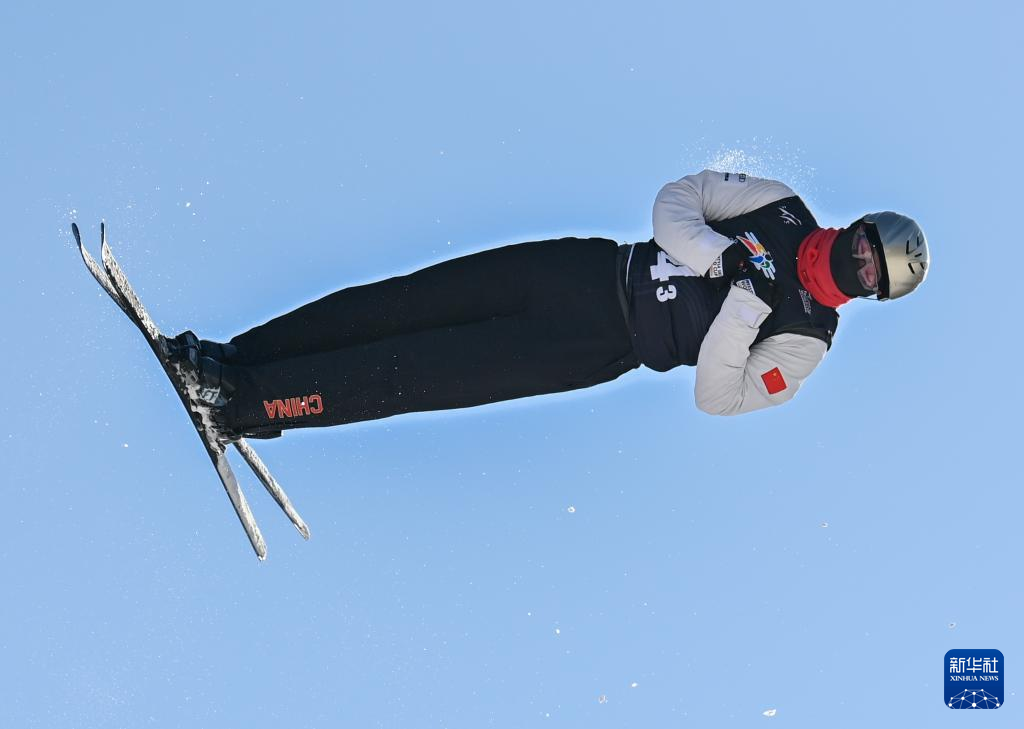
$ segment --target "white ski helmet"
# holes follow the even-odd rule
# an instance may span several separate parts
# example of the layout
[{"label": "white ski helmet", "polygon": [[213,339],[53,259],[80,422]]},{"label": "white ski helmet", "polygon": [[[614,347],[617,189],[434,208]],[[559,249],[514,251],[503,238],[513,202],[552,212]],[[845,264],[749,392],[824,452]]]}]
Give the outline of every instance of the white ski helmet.
[{"label": "white ski helmet", "polygon": [[929,263],[929,254],[926,237],[918,223],[908,216],[889,211],[867,214],[860,221],[873,227],[882,256],[888,283],[885,297],[880,294],[878,298],[889,300],[899,298],[911,292],[925,280]]}]

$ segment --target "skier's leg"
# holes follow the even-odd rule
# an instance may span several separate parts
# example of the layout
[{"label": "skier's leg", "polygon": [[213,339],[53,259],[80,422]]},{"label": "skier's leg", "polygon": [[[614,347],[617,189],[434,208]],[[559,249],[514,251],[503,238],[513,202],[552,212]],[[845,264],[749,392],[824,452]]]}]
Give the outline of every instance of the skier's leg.
[{"label": "skier's leg", "polygon": [[457,326],[411,333],[375,342],[297,358],[237,368],[236,392],[225,410],[230,425],[238,431],[323,426],[382,418],[401,413],[461,408],[528,396],[577,389],[610,380],[637,366],[628,335],[623,331],[611,333],[606,339],[553,339],[557,332],[544,326],[544,322],[524,316],[509,316]]},{"label": "skier's leg", "polygon": [[236,392],[224,412],[233,428],[246,431],[336,424],[387,417],[399,413],[459,408],[539,394],[576,389],[607,381],[638,365],[617,296],[615,245],[609,241],[565,240],[552,247],[558,252],[521,287],[529,291],[526,311],[467,323],[421,330],[305,356],[236,368]]},{"label": "skier's leg", "polygon": [[344,289],[305,305],[235,337],[230,342],[238,351],[228,358],[231,363],[252,364],[329,351],[438,327],[455,326],[518,313],[527,308],[528,283],[539,267],[546,265],[559,241],[542,241],[505,246],[451,259],[406,275]]}]

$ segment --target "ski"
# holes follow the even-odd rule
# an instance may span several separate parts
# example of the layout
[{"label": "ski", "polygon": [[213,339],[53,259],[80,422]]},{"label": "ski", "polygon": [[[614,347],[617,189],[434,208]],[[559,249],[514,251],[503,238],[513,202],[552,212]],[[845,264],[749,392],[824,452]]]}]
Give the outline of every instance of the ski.
[{"label": "ski", "polygon": [[[273,499],[282,509],[305,540],[309,540],[309,528],[299,515],[282,486],[273,476],[253,447],[243,438],[233,443],[239,453]],[[99,285],[132,321],[136,321],[136,317],[112,283],[106,271],[102,269],[82,243],[82,235],[77,223],[72,223],[72,228],[79,251],[86,266]],[[106,241],[106,225],[100,221],[100,239]]]},{"label": "ski", "polygon": [[[310,536],[309,528],[294,508],[286,494],[257,453],[244,439],[232,443],[256,476],[279,505],[302,536],[308,540]],[[111,282],[106,272],[95,260],[82,243],[80,231],[76,223],[72,223],[72,230],[81,255],[86,266],[94,278],[129,318],[135,321],[135,316]],[[101,222],[101,239],[106,240],[105,224]]]},{"label": "ski", "polygon": [[[191,419],[256,554],[261,561],[266,558],[266,545],[252,512],[226,457],[225,445],[217,440],[209,422],[200,411],[191,407],[190,402],[197,394],[195,384],[190,382],[180,367],[166,358],[159,344],[161,334],[134,291],[113,255],[106,238],[105,224],[101,222],[101,257],[105,267],[100,266],[83,245],[77,224],[72,224],[72,231],[86,267],[97,282],[141,332],[163,368]],[[255,451],[243,438],[233,444],[254,473],[305,539],[309,538],[308,528],[291,503],[286,494]]]},{"label": "ski", "polygon": [[268,492],[288,517],[304,539],[309,540],[310,532],[304,521],[292,505],[289,498],[284,490],[276,480],[251,445],[242,438],[234,443],[237,450]]},{"label": "ski", "polygon": [[[110,281],[106,273],[99,265],[85,247],[82,241],[80,231],[76,223],[72,223],[72,231],[80,253],[87,268],[97,282],[128,317],[132,319],[132,314],[122,298]],[[105,239],[105,223],[101,221],[101,239]]]}]

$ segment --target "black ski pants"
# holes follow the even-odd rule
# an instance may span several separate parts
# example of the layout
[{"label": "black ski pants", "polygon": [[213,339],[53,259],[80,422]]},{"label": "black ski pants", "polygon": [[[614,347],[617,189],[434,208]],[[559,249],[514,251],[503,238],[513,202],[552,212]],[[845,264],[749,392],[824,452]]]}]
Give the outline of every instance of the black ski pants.
[{"label": "black ski pants", "polygon": [[224,412],[231,427],[254,435],[294,427],[326,426],[382,418],[401,413],[459,408],[586,387],[609,381],[639,365],[622,308],[618,246],[611,240],[566,238],[509,245],[452,259],[406,275],[340,290],[232,338],[236,352],[228,360],[237,389]]}]

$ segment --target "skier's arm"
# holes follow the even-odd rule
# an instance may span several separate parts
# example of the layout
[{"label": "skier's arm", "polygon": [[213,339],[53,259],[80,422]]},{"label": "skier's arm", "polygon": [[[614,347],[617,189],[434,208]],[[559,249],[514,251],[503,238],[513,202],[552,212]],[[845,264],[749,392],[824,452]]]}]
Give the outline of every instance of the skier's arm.
[{"label": "skier's arm", "polygon": [[733,285],[702,343],[698,357],[695,390],[696,403],[702,411],[717,415],[733,415],[781,404],[793,398],[803,382],[821,361],[827,350],[825,342],[812,337],[789,333],[777,334],[751,346],[758,333],[758,327],[772,309],[756,296]]},{"label": "skier's arm", "polygon": [[699,275],[706,273],[720,253],[734,241],[712,230],[706,223],[732,218],[795,194],[789,187],[780,182],[743,175],[706,170],[698,174],[687,176],[665,185],[658,194],[653,209],[653,225],[655,242],[676,262],[687,266]]}]

